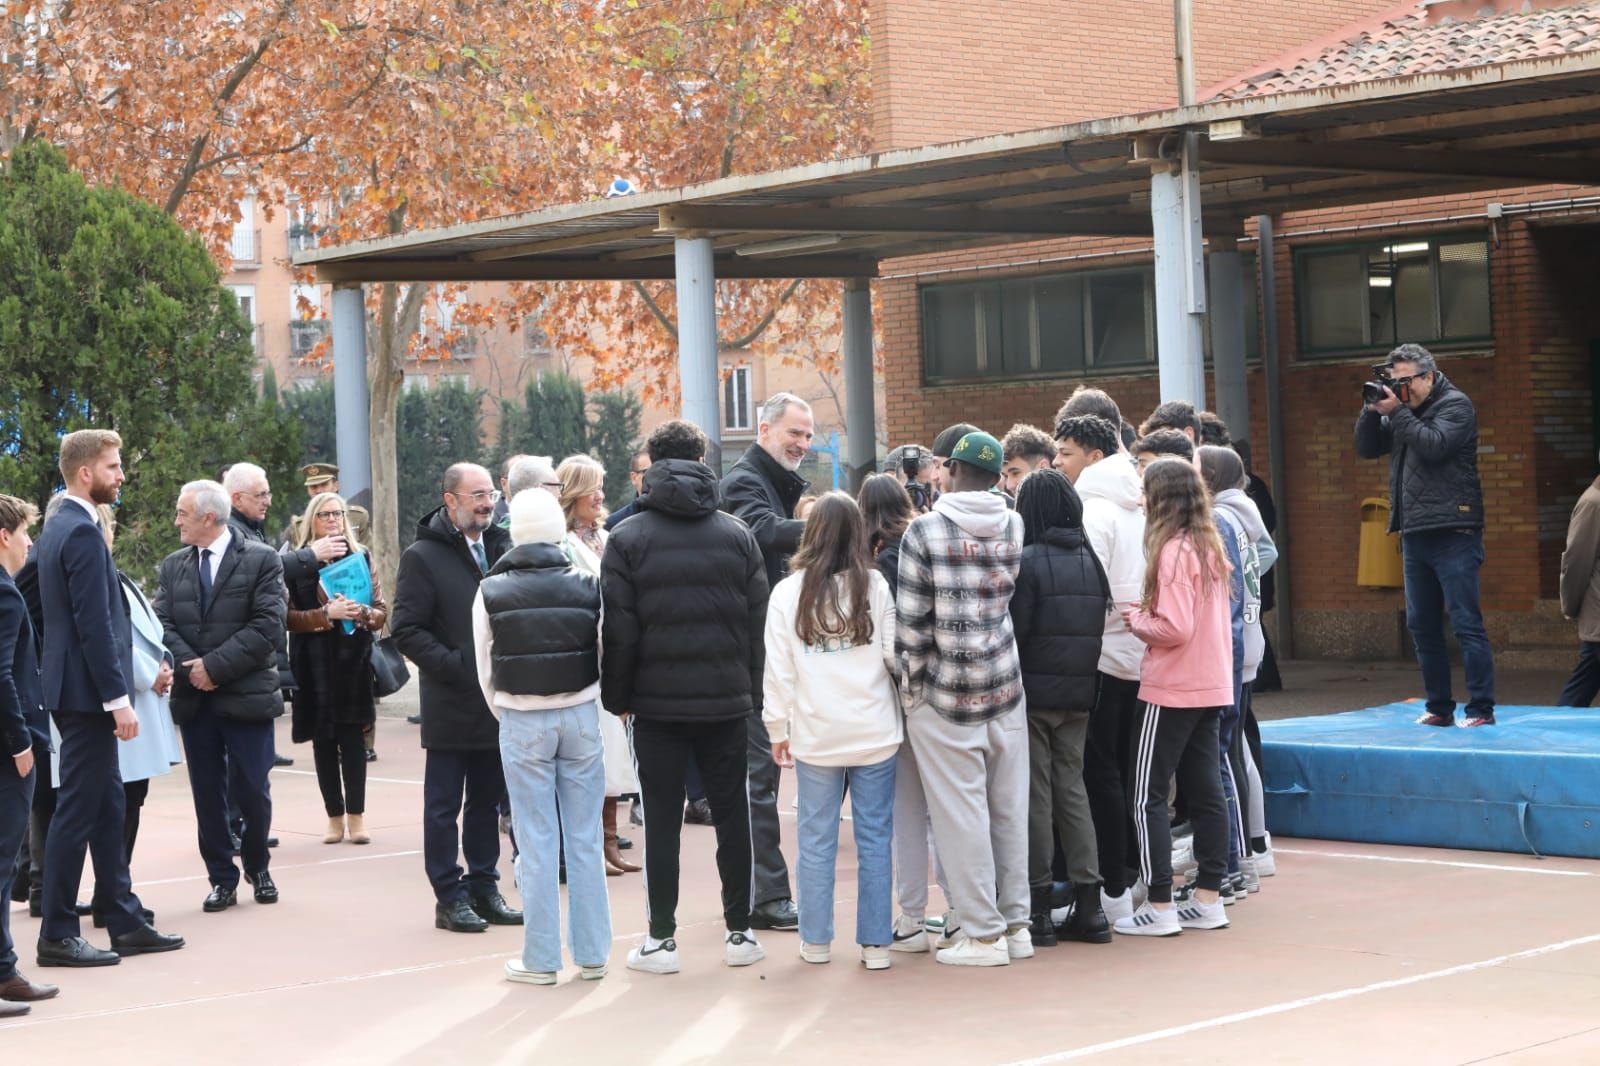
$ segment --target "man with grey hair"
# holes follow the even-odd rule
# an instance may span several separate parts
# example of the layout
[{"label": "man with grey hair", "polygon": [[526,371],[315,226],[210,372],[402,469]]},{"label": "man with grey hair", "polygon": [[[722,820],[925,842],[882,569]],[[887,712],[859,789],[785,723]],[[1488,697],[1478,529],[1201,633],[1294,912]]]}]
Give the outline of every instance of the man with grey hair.
[{"label": "man with grey hair", "polygon": [[271,802],[268,780],[273,754],[274,720],[284,712],[276,661],[284,644],[287,610],[279,553],[263,543],[237,534],[228,520],[230,505],[224,486],[212,481],[193,481],[181,488],[174,520],[183,546],[161,562],[154,608],[164,630],[164,642],[178,663],[171,699],[172,715],[183,736],[201,852],[212,889],[202,904],[205,912],[218,912],[236,904],[240,872],[233,862],[227,811],[229,792],[244,818],[239,855],[257,904],[276,904],[280,894],[268,870]]},{"label": "man with grey hair", "polygon": [[494,523],[504,528],[509,528],[509,503],[514,494],[509,487],[510,475],[515,465],[520,461],[529,457],[524,454],[518,453],[506,457],[502,463],[499,487],[501,495],[495,506]]},{"label": "man with grey hair", "polygon": [[1381,398],[1365,404],[1355,427],[1355,451],[1364,459],[1390,456],[1390,532],[1402,535],[1407,624],[1412,634],[1428,700],[1419,724],[1439,726],[1455,725],[1450,657],[1441,620],[1447,608],[1462,652],[1469,698],[1462,726],[1494,725],[1494,674],[1492,653],[1482,618],[1479,597],[1479,572],[1484,560],[1482,492],[1477,467],[1478,438],[1475,411],[1470,399],[1439,372],[1433,354],[1418,344],[1402,344],[1387,359],[1388,384],[1381,388]]},{"label": "man with grey hair", "polygon": [[505,503],[528,488],[542,488],[559,498],[561,483],[556,474],[553,457],[545,456],[521,456],[509,469],[505,482]]},{"label": "man with grey hair", "polygon": [[[745,521],[761,550],[770,586],[775,586],[787,572],[788,560],[798,546],[805,522],[794,518],[795,507],[810,485],[796,470],[809,452],[815,429],[810,404],[791,393],[779,392],[767,400],[760,412],[757,443],[749,448],[720,483],[721,509]],[[772,757],[767,731],[762,719],[761,693],[757,692],[749,723],[748,780],[755,865],[752,924],[753,929],[798,930],[798,914],[791,897],[786,864],[781,852],[777,804],[780,771]]]}]

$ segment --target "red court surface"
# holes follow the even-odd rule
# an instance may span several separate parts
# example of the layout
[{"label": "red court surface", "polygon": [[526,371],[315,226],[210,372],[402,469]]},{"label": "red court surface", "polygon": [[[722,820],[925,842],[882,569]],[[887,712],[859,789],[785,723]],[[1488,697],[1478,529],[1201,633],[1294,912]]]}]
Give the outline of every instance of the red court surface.
[{"label": "red court surface", "polygon": [[[556,987],[513,986],[502,979],[502,962],[520,951],[520,928],[468,935],[436,931],[419,849],[422,760],[415,727],[385,717],[369,790],[370,847],[320,843],[325,821],[306,749],[279,742],[297,765],[274,773],[276,874],[283,902],[203,914],[206,881],[195,849],[191,806],[182,769],[154,783],[136,856],[135,879],[160,928],[189,938],[185,951],[132,958],[106,970],[44,970],[32,965],[38,923],[14,906],[11,921],[25,973],[62,985],[62,995],[0,1030],[6,1062],[231,1063],[820,1063],[947,1062],[969,1064],[1096,1062],[1346,1063],[1600,1062],[1600,862],[1280,839],[1277,875],[1230,912],[1231,928],[1161,940],[1053,947],[1001,970],[939,967],[929,955],[896,955],[890,972],[865,972],[851,947],[854,848],[847,838],[841,848],[834,962],[823,967],[801,963],[795,933],[762,933],[767,961],[740,971],[722,966],[712,830],[686,826],[678,976],[630,973],[622,959],[645,923],[639,874],[609,879],[616,940],[608,978],[580,983],[570,966]],[[515,903],[508,860],[503,883]]]}]

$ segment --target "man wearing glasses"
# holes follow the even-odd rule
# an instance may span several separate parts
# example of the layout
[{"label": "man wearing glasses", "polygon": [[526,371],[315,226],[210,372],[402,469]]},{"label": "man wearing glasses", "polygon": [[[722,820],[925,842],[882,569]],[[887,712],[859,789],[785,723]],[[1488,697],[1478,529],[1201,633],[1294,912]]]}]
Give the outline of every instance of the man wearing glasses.
[{"label": "man wearing glasses", "polygon": [[1484,560],[1482,492],[1477,467],[1476,413],[1470,399],[1439,372],[1432,354],[1418,344],[1404,344],[1391,351],[1387,361],[1389,379],[1380,399],[1365,405],[1355,427],[1355,452],[1364,459],[1390,455],[1390,531],[1402,534],[1407,625],[1413,636],[1427,696],[1426,710],[1418,724],[1447,727],[1455,724],[1450,658],[1443,634],[1442,617],[1447,608],[1462,651],[1469,699],[1462,726],[1494,725],[1494,664],[1479,605],[1479,571]]},{"label": "man wearing glasses", "polygon": [[[222,483],[230,501],[230,512],[227,523],[233,535],[241,539],[270,545],[264,524],[272,505],[273,497],[266,472],[260,466],[246,462],[230,465],[223,473]],[[295,684],[285,641],[278,649],[276,662],[282,695],[292,701]],[[236,772],[230,767],[228,806],[230,831],[235,839],[242,839],[243,823],[234,796],[239,786]],[[305,565],[301,557],[309,558],[318,545],[312,545],[300,553],[285,553],[282,560],[286,571],[298,564]],[[294,760],[274,751],[272,765],[276,767],[291,766]],[[339,549],[324,555],[319,552],[315,558],[330,559],[342,553],[342,540]],[[268,840],[268,847],[277,847],[277,837]],[[316,564],[313,559],[309,564],[314,568]]]},{"label": "man wearing glasses", "polygon": [[510,546],[510,534],[492,523],[498,495],[488,470],[475,464],[457,463],[444,472],[442,505],[418,522],[416,541],[401,554],[390,630],[402,653],[419,668],[422,740],[426,755],[424,789],[424,863],[436,896],[435,927],[455,932],[483,932],[489,924],[520,925],[523,915],[510,907],[498,888],[499,835],[497,810],[507,793],[499,752],[498,726],[478,684],[471,612],[479,583]]}]

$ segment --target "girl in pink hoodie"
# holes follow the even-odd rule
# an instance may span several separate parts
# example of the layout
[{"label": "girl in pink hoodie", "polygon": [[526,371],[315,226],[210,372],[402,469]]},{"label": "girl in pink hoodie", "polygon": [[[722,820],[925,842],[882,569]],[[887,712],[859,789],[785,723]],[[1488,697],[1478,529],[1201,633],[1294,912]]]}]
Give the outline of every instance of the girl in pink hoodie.
[{"label": "girl in pink hoodie", "polygon": [[[1229,924],[1218,893],[1228,862],[1228,822],[1220,776],[1218,724],[1220,710],[1232,704],[1232,642],[1227,561],[1204,486],[1194,466],[1175,458],[1153,462],[1144,472],[1147,570],[1141,604],[1122,610],[1132,632],[1147,645],[1141,669],[1139,698],[1142,703],[1130,790],[1143,874],[1149,887],[1148,901],[1131,916],[1115,922],[1117,933],[1166,937],[1185,929],[1216,929]],[[1199,870],[1195,893],[1173,906],[1168,790],[1175,771],[1194,826],[1194,847]]]}]

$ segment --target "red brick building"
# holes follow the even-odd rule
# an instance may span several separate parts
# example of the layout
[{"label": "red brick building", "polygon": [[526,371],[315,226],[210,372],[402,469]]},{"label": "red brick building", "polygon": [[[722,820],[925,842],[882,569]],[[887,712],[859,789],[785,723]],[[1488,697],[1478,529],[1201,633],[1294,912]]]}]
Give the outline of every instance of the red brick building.
[{"label": "red brick building", "polygon": [[[1351,435],[1368,366],[1401,341],[1424,342],[1477,405],[1487,518],[1483,603],[1500,662],[1565,661],[1575,636],[1552,607],[1568,511],[1595,471],[1595,398],[1600,392],[1600,307],[1590,294],[1600,257],[1600,190],[1566,187],[1517,188],[1434,198],[1421,178],[1413,200],[1274,216],[1274,278],[1285,446],[1283,484],[1274,486],[1285,540],[1296,655],[1315,657],[1390,656],[1405,650],[1400,592],[1356,586],[1360,501],[1387,493],[1387,464],[1356,459]],[[947,424],[970,419],[1000,434],[1016,420],[1047,426],[1061,403],[1080,382],[1106,388],[1136,424],[1158,402],[1150,241],[1069,238],[887,262],[875,287],[886,386],[889,444],[929,440]],[[878,0],[872,5],[875,147],[887,150],[1171,106],[1176,102],[1169,5],[1127,0],[1033,0],[984,7],[941,0]],[[1194,53],[1201,100],[1332,85],[1600,49],[1600,3],[1435,0],[1402,5],[1356,0],[1290,6],[1275,0],[1194,0]],[[1267,406],[1258,327],[1251,343],[1250,424],[1232,430],[1254,442],[1257,471],[1266,476]],[[1479,139],[1479,150],[1515,150],[1516,116],[1508,111],[1503,131]],[[1239,251],[1254,253],[1255,223],[1240,219]],[[1245,309],[1259,323],[1260,285]]]}]

